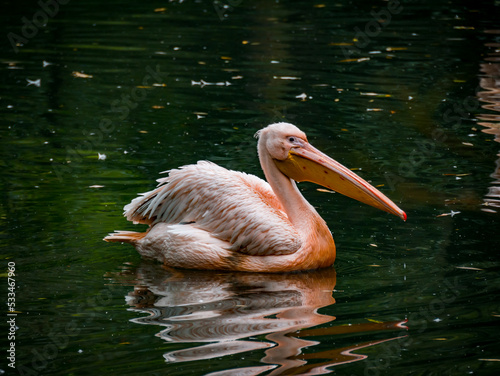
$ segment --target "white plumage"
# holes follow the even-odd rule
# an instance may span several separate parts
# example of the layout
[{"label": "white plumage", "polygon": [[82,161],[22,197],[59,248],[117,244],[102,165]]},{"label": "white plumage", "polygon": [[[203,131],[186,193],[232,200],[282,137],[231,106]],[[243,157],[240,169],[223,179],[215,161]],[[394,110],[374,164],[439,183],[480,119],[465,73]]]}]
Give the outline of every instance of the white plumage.
[{"label": "white plumage", "polygon": [[220,240],[227,241],[226,248],[251,255],[280,255],[293,253],[300,248],[301,242],[297,232],[291,225],[280,203],[276,198],[269,184],[256,176],[226,169],[208,161],[200,161],[196,164],[184,166],[178,169],[167,171],[168,177],[158,179],[159,187],[136,198],[124,208],[126,218],[135,223],[144,223],[153,226],[159,223],[180,224],[186,228],[199,229]]}]

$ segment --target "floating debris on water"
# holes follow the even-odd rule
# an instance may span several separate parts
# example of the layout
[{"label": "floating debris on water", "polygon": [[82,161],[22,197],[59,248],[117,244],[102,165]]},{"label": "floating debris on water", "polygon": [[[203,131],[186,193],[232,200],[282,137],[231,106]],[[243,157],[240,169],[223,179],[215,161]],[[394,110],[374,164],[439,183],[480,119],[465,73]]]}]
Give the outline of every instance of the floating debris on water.
[{"label": "floating debris on water", "polygon": [[453,217],[453,216],[461,213],[460,211],[456,211],[456,212],[452,210],[450,213],[445,213],[435,216],[438,217],[449,216]]},{"label": "floating debris on water", "polygon": [[207,82],[203,80],[197,81],[191,80],[191,85],[193,86],[198,85],[202,87],[207,86],[211,86],[209,85],[216,86],[230,86],[231,84],[231,83],[227,81],[223,82],[214,82],[216,83]]},{"label": "floating debris on water", "polygon": [[93,78],[93,76],[91,75],[86,74],[82,72],[74,71],[73,70],[72,75],[73,77],[80,78]]},{"label": "floating debris on water", "polygon": [[26,79],[27,81],[28,82],[26,86],[34,85],[38,87],[42,86],[41,85],[41,79],[32,80],[28,79]]}]

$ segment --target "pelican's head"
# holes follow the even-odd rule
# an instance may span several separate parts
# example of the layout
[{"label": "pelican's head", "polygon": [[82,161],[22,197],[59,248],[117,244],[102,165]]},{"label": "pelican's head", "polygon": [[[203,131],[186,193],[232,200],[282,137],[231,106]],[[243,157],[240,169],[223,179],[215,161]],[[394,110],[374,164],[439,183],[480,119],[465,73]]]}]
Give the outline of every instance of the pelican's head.
[{"label": "pelican's head", "polygon": [[286,123],[274,123],[257,132],[256,136],[259,138],[259,154],[266,152],[274,161],[279,170],[288,177],[298,182],[307,181],[315,183],[362,202],[398,216],[406,221],[406,214],[401,209],[382,193],[363,179],[339,163],[312,146],[308,141],[305,133],[292,124]]}]

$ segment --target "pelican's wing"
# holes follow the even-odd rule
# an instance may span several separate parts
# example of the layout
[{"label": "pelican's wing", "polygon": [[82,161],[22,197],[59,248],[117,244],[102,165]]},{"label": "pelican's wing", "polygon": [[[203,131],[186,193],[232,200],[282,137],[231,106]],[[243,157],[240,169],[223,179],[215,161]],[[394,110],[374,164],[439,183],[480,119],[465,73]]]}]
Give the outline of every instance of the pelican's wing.
[{"label": "pelican's wing", "polygon": [[289,221],[268,183],[252,175],[228,170],[208,161],[201,161],[195,164],[168,171],[168,176],[157,181],[161,184],[155,190],[142,194],[124,208],[127,219],[137,223],[153,225],[160,222],[176,224],[183,223],[190,224],[208,232],[213,236],[230,243],[229,249],[252,255],[278,255],[294,253],[302,245],[299,236]]}]

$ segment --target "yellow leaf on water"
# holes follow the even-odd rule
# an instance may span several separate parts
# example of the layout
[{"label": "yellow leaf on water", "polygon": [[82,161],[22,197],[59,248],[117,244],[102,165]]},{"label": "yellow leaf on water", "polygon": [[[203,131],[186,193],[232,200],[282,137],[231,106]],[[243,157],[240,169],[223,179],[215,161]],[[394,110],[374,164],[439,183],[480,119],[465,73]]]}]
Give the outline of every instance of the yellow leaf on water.
[{"label": "yellow leaf on water", "polygon": [[480,361],[493,361],[500,362],[500,359],[491,358],[489,359],[477,359]]},{"label": "yellow leaf on water", "polygon": [[392,51],[407,50],[407,47],[388,47],[387,46],[386,51]]},{"label": "yellow leaf on water", "polygon": [[363,58],[351,59],[345,59],[338,62],[359,62],[368,61],[371,59],[368,57],[361,57]]},{"label": "yellow leaf on water", "polygon": [[455,268],[466,270],[473,270],[480,271],[484,270],[484,269],[472,267],[466,267],[458,266]]},{"label": "yellow leaf on water", "polygon": [[317,188],[317,191],[327,193],[337,193],[334,191],[330,190],[321,188]]},{"label": "yellow leaf on water", "polygon": [[75,71],[71,73],[73,74],[72,75],[77,78],[93,78],[93,76],[91,75],[86,74],[81,72]]},{"label": "yellow leaf on water", "polygon": [[391,97],[391,94],[385,94],[373,92],[360,92],[360,95],[367,96],[372,96],[384,98]]}]

